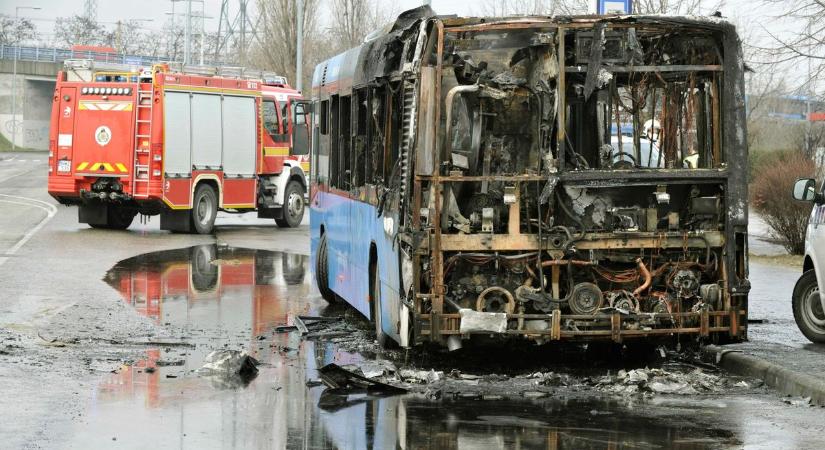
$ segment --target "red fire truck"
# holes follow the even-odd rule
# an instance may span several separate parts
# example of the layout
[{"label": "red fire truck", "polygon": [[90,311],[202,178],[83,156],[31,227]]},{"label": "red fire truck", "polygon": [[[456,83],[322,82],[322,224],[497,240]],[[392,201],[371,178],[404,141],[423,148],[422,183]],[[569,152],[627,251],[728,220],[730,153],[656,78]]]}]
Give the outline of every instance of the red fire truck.
[{"label": "red fire truck", "polygon": [[50,136],[48,192],[62,204],[79,205],[79,221],[95,228],[127,229],[137,214],[160,215],[160,229],[182,232],[211,233],[218,210],[239,213],[257,211],[258,217],[273,218],[280,227],[297,227],[303,219],[309,160],[308,105],[297,91],[289,87],[284,78],[257,73],[256,78],[208,74],[195,74],[171,71],[168,65],[156,65],[149,69],[102,68],[93,61],[74,61],[66,62],[66,70],[59,73],[54,96]]}]

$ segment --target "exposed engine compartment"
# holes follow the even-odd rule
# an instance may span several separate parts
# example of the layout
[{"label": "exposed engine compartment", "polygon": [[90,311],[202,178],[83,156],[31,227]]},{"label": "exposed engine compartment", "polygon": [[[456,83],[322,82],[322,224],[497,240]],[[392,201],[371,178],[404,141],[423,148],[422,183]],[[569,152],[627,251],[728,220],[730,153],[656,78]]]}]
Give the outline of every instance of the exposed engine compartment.
[{"label": "exposed engine compartment", "polygon": [[[729,230],[729,212],[742,208],[739,185],[735,197],[729,193],[720,114],[723,64],[723,35],[696,27],[612,26],[598,21],[591,26],[568,29],[495,29],[449,33],[445,41],[442,90],[446,112],[439,179],[443,183],[441,212],[434,213],[433,189],[422,189],[422,223],[438,216],[443,252],[443,290],[446,309],[525,315],[553,313],[570,315],[560,327],[569,331],[593,328],[586,316],[657,314],[730,310],[728,254],[732,251],[740,261],[733,271],[744,280],[743,245]],[[660,326],[694,326],[699,320],[676,317],[629,320],[624,329],[649,329]],[[508,323],[509,330],[543,331],[550,326],[547,321],[523,318]],[[437,291],[431,279],[423,283]]]}]

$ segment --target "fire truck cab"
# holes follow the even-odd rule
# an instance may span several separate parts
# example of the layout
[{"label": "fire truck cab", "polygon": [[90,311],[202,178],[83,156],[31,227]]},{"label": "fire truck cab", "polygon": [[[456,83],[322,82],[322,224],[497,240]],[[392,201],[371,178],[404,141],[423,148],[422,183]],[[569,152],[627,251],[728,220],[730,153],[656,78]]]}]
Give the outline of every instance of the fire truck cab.
[{"label": "fire truck cab", "polygon": [[79,221],[95,228],[127,229],[137,214],[160,215],[160,229],[181,232],[211,233],[218,210],[236,213],[257,211],[258,217],[274,219],[280,227],[296,227],[301,223],[304,213],[309,157],[309,108],[299,92],[289,87],[284,77],[235,69],[233,73],[198,68],[201,72],[173,71],[166,64],[145,68],[104,67],[91,60],[66,61],[66,70],[59,73],[54,95],[50,136],[48,192],[62,204],[79,206]]}]

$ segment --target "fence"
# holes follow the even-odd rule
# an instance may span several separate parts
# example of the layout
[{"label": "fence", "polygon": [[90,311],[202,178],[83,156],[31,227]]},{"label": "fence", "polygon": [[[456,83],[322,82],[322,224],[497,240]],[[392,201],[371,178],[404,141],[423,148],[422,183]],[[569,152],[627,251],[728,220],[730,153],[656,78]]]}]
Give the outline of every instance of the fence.
[{"label": "fence", "polygon": [[[21,46],[0,45],[0,59],[16,59],[20,61],[29,61],[61,63],[68,59],[88,59],[100,62],[141,66],[146,66],[160,62],[176,62],[160,56],[152,56],[121,54],[109,52],[78,51],[67,49]],[[223,62],[207,61],[206,65],[222,66]]]}]

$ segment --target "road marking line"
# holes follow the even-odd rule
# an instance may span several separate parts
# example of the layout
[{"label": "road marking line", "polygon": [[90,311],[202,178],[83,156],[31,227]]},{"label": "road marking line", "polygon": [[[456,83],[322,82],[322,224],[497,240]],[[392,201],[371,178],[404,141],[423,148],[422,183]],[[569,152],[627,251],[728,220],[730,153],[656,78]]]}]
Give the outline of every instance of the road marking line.
[{"label": "road marking line", "polygon": [[[25,203],[25,205],[39,208],[47,212],[47,216],[41,220],[38,224],[27,232],[16,244],[6,251],[4,256],[0,257],[0,266],[1,266],[24,245],[50,220],[56,215],[57,209],[54,205],[43,201],[26,197],[16,196],[4,194],[0,194],[0,197],[6,197],[12,199],[34,202],[35,203]],[[22,203],[9,200],[0,200],[9,203]]]},{"label": "road marking line", "polygon": [[11,179],[34,172],[42,169],[43,168],[37,167],[8,177],[1,180],[0,179],[0,184],[1,184]]}]

